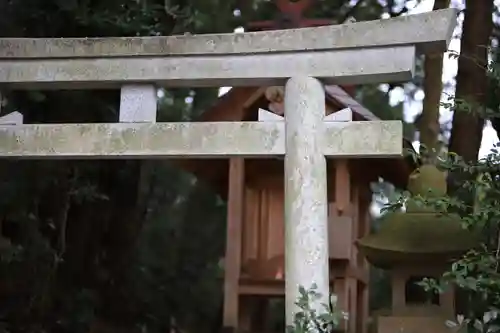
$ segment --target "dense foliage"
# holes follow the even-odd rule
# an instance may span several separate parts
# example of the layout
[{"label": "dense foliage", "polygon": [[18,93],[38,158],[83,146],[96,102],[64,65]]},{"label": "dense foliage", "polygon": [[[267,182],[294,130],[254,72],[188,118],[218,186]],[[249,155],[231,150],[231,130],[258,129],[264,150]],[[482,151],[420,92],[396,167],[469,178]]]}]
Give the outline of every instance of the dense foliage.
[{"label": "dense foliage", "polygon": [[[457,305],[458,315],[456,319],[447,323],[450,327],[459,328],[460,332],[489,333],[500,332],[500,275],[499,271],[500,253],[500,212],[498,208],[500,200],[500,152],[498,143],[486,157],[477,161],[467,162],[452,152],[447,153],[438,160],[438,167],[450,174],[460,173],[462,181],[450,195],[435,197],[414,196],[407,192],[403,193],[399,198],[386,206],[386,211],[396,211],[402,209],[409,199],[421,206],[433,207],[441,214],[460,213],[463,228],[476,235],[479,231],[481,241],[479,245],[460,258],[456,258],[440,279],[436,280],[427,278],[419,283],[428,292],[443,292],[446,288],[457,287],[458,301]],[[498,94],[490,94],[487,106],[472,105],[465,100],[458,100],[453,103],[444,103],[448,107],[454,107],[456,112],[482,112],[481,116],[490,117],[495,121],[500,114]],[[500,86],[499,66],[495,58],[489,68],[491,91],[496,92]]]}]

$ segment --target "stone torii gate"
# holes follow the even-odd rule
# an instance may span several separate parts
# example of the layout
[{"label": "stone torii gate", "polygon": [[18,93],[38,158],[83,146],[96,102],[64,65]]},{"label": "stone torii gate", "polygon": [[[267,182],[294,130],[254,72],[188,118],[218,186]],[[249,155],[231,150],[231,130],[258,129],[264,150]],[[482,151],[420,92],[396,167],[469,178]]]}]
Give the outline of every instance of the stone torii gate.
[{"label": "stone torii gate", "polygon": [[[387,157],[402,155],[402,125],[399,121],[341,122],[325,118],[324,84],[350,84],[405,81],[412,79],[416,52],[442,52],[446,50],[456,22],[456,10],[442,10],[429,13],[392,19],[322,27],[247,33],[164,37],[57,39],[0,39],[0,86],[15,89],[121,88],[120,123],[102,124],[5,124],[0,127],[0,158],[49,158],[53,159],[82,158],[122,158],[217,157],[224,158],[285,156],[286,322],[291,324],[295,311],[299,285],[308,288],[315,283],[322,297],[313,305],[319,309],[328,299],[329,290],[327,236],[326,158]],[[177,123],[156,123],[156,86],[182,87],[280,85],[285,84],[285,121]]]}]

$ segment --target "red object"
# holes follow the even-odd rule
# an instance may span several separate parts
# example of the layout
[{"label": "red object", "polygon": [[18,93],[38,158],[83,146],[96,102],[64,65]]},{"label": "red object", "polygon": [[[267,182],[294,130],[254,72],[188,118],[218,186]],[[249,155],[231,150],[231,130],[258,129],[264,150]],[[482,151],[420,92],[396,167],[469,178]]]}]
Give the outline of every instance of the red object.
[{"label": "red object", "polygon": [[[252,31],[271,30],[298,28],[313,27],[329,25],[333,23],[331,19],[309,19],[304,17],[304,13],[314,4],[314,0],[300,0],[296,1],[288,0],[275,0],[275,4],[281,15],[277,20],[267,21],[250,22],[248,25],[248,30]],[[351,95],[353,95],[355,90],[355,86],[341,86],[345,91]]]},{"label": "red object", "polygon": [[[288,28],[297,28],[321,26],[332,24],[332,20],[326,19],[308,19],[304,17],[304,12],[311,7],[315,0],[301,0],[294,2],[290,0],[275,0],[275,4],[285,20],[287,21]],[[253,30],[283,29],[281,20],[275,20],[271,21],[250,22],[249,27]]]}]

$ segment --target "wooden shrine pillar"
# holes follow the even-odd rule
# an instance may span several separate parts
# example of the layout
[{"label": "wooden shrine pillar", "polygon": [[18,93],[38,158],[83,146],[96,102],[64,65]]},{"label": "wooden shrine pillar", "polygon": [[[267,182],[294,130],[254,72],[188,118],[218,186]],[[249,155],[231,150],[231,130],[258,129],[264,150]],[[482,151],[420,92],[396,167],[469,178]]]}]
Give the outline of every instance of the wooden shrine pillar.
[{"label": "wooden shrine pillar", "polygon": [[244,213],[244,158],[231,158],[229,164],[229,179],[228,194],[227,219],[226,242],[225,265],[224,294],[223,327],[237,329],[239,320],[239,285],[241,260],[242,229]]},{"label": "wooden shrine pillar", "polygon": [[[349,318],[348,325],[343,325],[343,329],[352,332],[350,323],[356,322],[356,315],[352,307],[356,305],[355,282],[357,281],[348,275],[349,269],[352,264],[353,251],[351,239],[355,233],[355,219],[351,212],[353,212],[351,198],[352,185],[349,167],[349,161],[345,159],[340,159],[335,161],[335,201],[332,208],[329,213],[330,234],[333,236],[330,240],[333,244],[338,243],[339,246],[348,247],[348,261],[341,264],[331,263],[331,270],[333,271],[334,283],[334,292],[338,298],[338,307],[349,314]],[[345,239],[341,243],[334,240]],[[341,222],[345,227],[339,228]],[[338,233],[344,233],[340,236]]]},{"label": "wooden shrine pillar", "polygon": [[[370,181],[363,181],[359,184],[359,188],[358,199],[359,197],[358,214],[357,218],[359,225],[357,239],[367,236],[370,232],[371,221],[370,212],[370,207],[372,200],[372,192],[370,188]],[[358,300],[357,304],[358,306],[357,311],[359,320],[358,321],[359,324],[355,332],[364,333],[368,333],[369,307],[369,288],[368,279],[365,284],[358,280]],[[356,262],[359,269],[369,275],[369,263],[356,247]]]},{"label": "wooden shrine pillar", "polygon": [[350,333],[365,333],[368,316],[368,270],[365,261],[358,253],[355,242],[360,236],[365,234],[369,229],[367,214],[371,196],[369,184],[358,178],[351,162],[346,159],[337,159],[335,163],[335,198],[334,203],[330,204],[329,221],[331,255],[330,262],[334,286],[334,291],[338,299],[338,307],[349,314],[348,323],[343,325],[342,329]]}]

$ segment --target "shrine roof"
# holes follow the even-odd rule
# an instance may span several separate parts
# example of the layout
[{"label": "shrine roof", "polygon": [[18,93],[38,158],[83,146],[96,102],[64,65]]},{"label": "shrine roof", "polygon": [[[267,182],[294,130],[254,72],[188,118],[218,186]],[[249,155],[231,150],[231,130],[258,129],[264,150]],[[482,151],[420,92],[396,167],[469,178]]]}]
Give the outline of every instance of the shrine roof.
[{"label": "shrine roof", "polygon": [[[270,102],[266,96],[266,87],[236,87],[231,89],[225,94],[218,98],[217,102],[197,119],[194,121],[219,121],[223,122],[230,121],[257,121],[258,109],[269,109]],[[223,196],[227,190],[229,167],[228,159],[205,159],[201,160],[189,159],[174,160],[176,165],[215,186],[217,192]],[[327,112],[335,112],[348,107],[353,111],[353,121],[373,121],[381,120],[369,110],[358,102],[339,86],[331,85],[325,87]],[[370,159],[371,164],[376,165],[376,169],[380,170],[380,176],[390,181],[398,187],[406,187],[408,176],[417,166],[411,158],[385,158],[383,159]],[[247,171],[262,172],[257,162],[248,166]],[[414,150],[410,140],[404,139],[402,144],[404,149]]]},{"label": "shrine roof", "polygon": [[[212,108],[203,113],[200,118],[194,121],[243,121],[256,120],[258,108],[269,109],[270,101],[265,97],[266,87],[255,87],[247,88],[237,87],[230,90],[219,98]],[[353,121],[374,121],[381,120],[369,110],[351,96],[346,90],[339,86],[335,85],[327,85],[325,88],[326,103],[332,113],[345,108],[350,108],[353,113]],[[414,150],[410,140],[404,139],[405,148]]]}]

